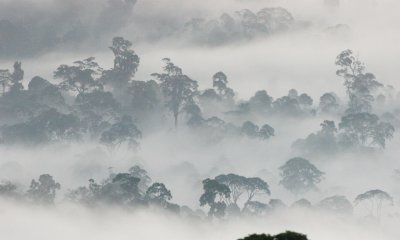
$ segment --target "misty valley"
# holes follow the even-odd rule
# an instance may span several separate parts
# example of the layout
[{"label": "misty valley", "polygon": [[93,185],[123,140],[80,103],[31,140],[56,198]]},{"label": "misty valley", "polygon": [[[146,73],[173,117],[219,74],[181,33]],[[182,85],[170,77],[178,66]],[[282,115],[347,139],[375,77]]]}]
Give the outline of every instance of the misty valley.
[{"label": "misty valley", "polygon": [[400,87],[397,75],[400,36],[398,26],[397,1],[325,0],[223,0],[218,3],[174,0],[169,2],[158,0],[72,1],[50,0],[0,0],[0,239],[129,239],[330,240],[337,239],[400,240],[400,163],[399,159]]}]

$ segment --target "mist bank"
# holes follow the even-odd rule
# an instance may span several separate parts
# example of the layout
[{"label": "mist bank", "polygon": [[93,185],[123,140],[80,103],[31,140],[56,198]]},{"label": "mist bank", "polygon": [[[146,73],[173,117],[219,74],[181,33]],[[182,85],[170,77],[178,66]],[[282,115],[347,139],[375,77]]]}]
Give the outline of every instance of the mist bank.
[{"label": "mist bank", "polygon": [[135,1],[131,0],[86,2],[50,0],[43,4],[38,4],[33,0],[3,1],[1,3],[2,17],[0,27],[1,59],[11,60],[13,58],[35,58],[51,52],[89,52],[100,51],[106,47],[110,38],[116,34],[131,39],[137,47],[159,45],[179,48],[183,46],[187,48],[195,47],[212,48],[235,44],[250,44],[261,39],[267,40],[283,33],[295,36],[299,34],[326,35],[336,40],[350,44],[349,39],[356,38],[359,46],[363,42],[377,41],[394,46],[398,38],[396,31],[397,14],[393,11],[397,3],[391,0],[377,2],[355,1],[340,1],[339,6],[326,5],[323,0],[283,1],[221,1],[217,4],[206,1],[199,3],[182,3],[178,1]]},{"label": "mist bank", "polygon": [[[233,220],[228,222],[211,224],[179,219],[171,216],[155,212],[151,213],[139,211],[132,213],[116,209],[99,212],[88,211],[75,206],[66,205],[52,209],[45,209],[17,206],[12,203],[2,201],[1,208],[0,228],[3,235],[10,239],[49,239],[53,238],[62,239],[84,239],[88,238],[105,239],[129,239],[133,237],[143,239],[155,239],[159,238],[178,239],[220,239],[233,240],[245,237],[251,233],[267,233],[276,234],[290,229],[307,234],[308,238],[312,240],[325,239],[329,240],[338,239],[352,240],[359,238],[370,240],[382,238],[389,240],[394,240],[399,238],[396,224],[386,223],[380,226],[362,224],[356,221],[347,219],[340,219],[327,215],[304,211],[262,219]],[[22,226],[25,231],[20,231]]]}]

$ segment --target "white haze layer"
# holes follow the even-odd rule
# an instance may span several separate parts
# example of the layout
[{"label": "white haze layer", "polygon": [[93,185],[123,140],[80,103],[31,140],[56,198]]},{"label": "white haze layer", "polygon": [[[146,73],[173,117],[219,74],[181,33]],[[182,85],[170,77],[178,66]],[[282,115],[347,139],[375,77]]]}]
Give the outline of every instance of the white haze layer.
[{"label": "white haze layer", "polygon": [[[14,240],[31,239],[160,239],[188,239],[233,240],[255,232],[276,233],[286,230],[294,230],[307,234],[311,240],[377,240],[400,240],[400,224],[398,207],[385,206],[382,222],[376,225],[360,222],[364,209],[356,209],[354,217],[342,218],[316,212],[293,211],[260,219],[238,219],[220,223],[207,223],[183,219],[163,213],[148,211],[126,212],[118,209],[89,210],[66,203],[62,197],[66,190],[86,185],[88,179],[93,178],[99,181],[107,177],[109,171],[117,172],[124,171],[136,164],[140,164],[147,170],[154,181],[164,182],[173,194],[173,202],[197,209],[202,189],[201,179],[231,172],[247,176],[258,176],[263,178],[271,185],[272,198],[279,198],[290,204],[298,199],[278,185],[279,177],[277,168],[293,156],[290,147],[293,141],[319,129],[319,123],[324,119],[315,119],[306,121],[271,119],[268,123],[276,129],[276,136],[267,142],[228,139],[213,146],[205,143],[184,130],[178,132],[166,131],[145,135],[137,152],[121,149],[110,151],[93,144],[54,145],[36,149],[12,148],[0,148],[0,178],[17,182],[22,189],[27,189],[31,179],[48,172],[62,185],[54,208],[34,207],[6,201],[0,201],[0,239]],[[141,64],[135,78],[147,80],[152,72],[161,72],[162,58],[169,57],[191,77],[198,81],[202,89],[211,86],[211,76],[218,71],[223,71],[229,76],[229,84],[238,94],[240,98],[248,98],[257,90],[264,89],[275,98],[286,95],[288,90],[293,88],[311,95],[316,102],[324,92],[335,91],[343,101],[347,101],[341,79],[336,76],[335,57],[342,50],[352,48],[366,64],[367,70],[374,73],[380,82],[400,88],[398,77],[400,46],[400,16],[398,12],[400,2],[395,0],[344,0],[338,9],[325,8],[321,0],[269,0],[214,1],[138,0],[132,18],[141,19],[145,22],[150,18],[175,19],[180,16],[189,18],[196,14],[214,19],[224,12],[231,12],[244,8],[257,10],[263,7],[282,6],[292,12],[296,20],[310,22],[310,28],[285,33],[263,39],[217,47],[209,47],[184,44],[182,39],[167,39],[152,43],[141,41],[134,42],[134,48],[141,58]],[[326,173],[320,192],[307,194],[306,198],[315,203],[322,199],[336,194],[345,195],[352,201],[356,195],[371,189],[382,189],[390,193],[399,207],[400,183],[393,177],[394,169],[400,169],[399,150],[400,138],[398,133],[383,153],[372,156],[361,155],[347,155],[325,160],[309,159],[320,169]],[[111,39],[100,39],[97,51],[53,51],[34,58],[21,59],[27,80],[38,74],[52,81],[52,73],[58,65],[94,55],[103,67],[111,67],[112,54],[106,49]],[[347,24],[352,31],[348,34],[329,34],[324,29],[337,24]],[[129,39],[137,33],[128,31],[133,28],[129,24],[117,33]],[[0,64],[0,68],[11,68],[13,61],[3,60]],[[33,4],[38,5],[56,1],[35,0]],[[4,5],[14,1],[0,0]]]}]

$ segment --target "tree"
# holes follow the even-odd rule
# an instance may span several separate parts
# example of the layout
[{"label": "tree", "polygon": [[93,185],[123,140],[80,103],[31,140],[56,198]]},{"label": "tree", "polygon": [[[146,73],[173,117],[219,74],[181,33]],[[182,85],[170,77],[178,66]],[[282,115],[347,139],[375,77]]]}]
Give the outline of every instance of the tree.
[{"label": "tree", "polygon": [[128,91],[130,97],[131,95],[131,103],[129,107],[133,110],[133,112],[140,116],[147,112],[157,110],[160,105],[161,99],[161,94],[160,87],[155,81],[152,80],[148,81],[132,81],[129,86]]},{"label": "tree", "polygon": [[72,91],[81,94],[97,89],[101,89],[104,87],[98,82],[98,78],[101,74],[102,70],[95,60],[94,56],[80,61],[75,61],[73,66],[63,65],[59,66],[54,73],[54,77],[63,81],[59,85],[61,89],[68,91]]},{"label": "tree", "polygon": [[287,208],[286,204],[281,200],[279,199],[270,199],[270,200],[268,204],[271,208],[271,209],[275,211],[280,210]]},{"label": "tree", "polygon": [[110,70],[104,71],[102,78],[102,82],[110,85],[116,90],[123,90],[127,87],[137,71],[140,63],[140,59],[138,55],[131,48],[133,44],[129,41],[121,37],[114,37],[112,43],[111,49],[114,55],[114,67]]},{"label": "tree", "polygon": [[131,204],[136,201],[141,199],[141,197],[138,185],[140,181],[140,179],[128,173],[119,173],[110,178],[106,183],[101,186],[99,194],[99,200],[104,201],[108,203],[123,204],[121,205],[127,204]]},{"label": "tree", "polygon": [[336,136],[337,131],[336,125],[334,121],[325,120],[324,122],[320,124],[321,128],[317,133],[313,133],[309,135],[304,139],[298,139],[292,144],[292,148],[293,148],[307,155],[319,155],[317,154],[328,155],[334,154],[338,151],[338,146]]},{"label": "tree", "polygon": [[146,170],[141,167],[137,165],[136,165],[132,167],[131,167],[128,172],[133,176],[138,178],[140,179],[139,186],[141,193],[145,193],[152,181]]},{"label": "tree", "polygon": [[219,18],[207,20],[200,18],[193,18],[185,24],[184,32],[194,41],[204,44],[215,45],[219,45],[231,42],[248,40],[258,36],[267,36],[276,32],[284,31],[290,28],[294,22],[293,16],[284,8],[276,7],[278,8],[264,8],[257,12],[253,12],[247,9],[243,9],[236,12],[232,16],[224,12]]},{"label": "tree", "polygon": [[332,93],[325,93],[320,97],[319,110],[323,113],[332,113],[336,111],[339,107],[339,104],[337,103],[337,99],[335,95]]},{"label": "tree", "polygon": [[7,87],[9,87],[11,83],[12,79],[11,76],[11,72],[10,74],[9,70],[0,70],[0,82],[2,89],[2,93],[3,95],[6,91]]},{"label": "tree", "polygon": [[259,133],[258,134],[261,139],[268,139],[274,136],[275,136],[275,129],[269,125],[268,124],[264,124],[259,131]]},{"label": "tree", "polygon": [[79,109],[82,114],[92,114],[98,116],[100,116],[105,119],[111,119],[116,117],[121,107],[119,103],[116,101],[111,92],[106,92],[97,90],[89,93],[79,93],[75,100],[75,104]]},{"label": "tree", "polygon": [[11,75],[11,83],[10,91],[19,91],[23,89],[22,81],[24,77],[24,71],[23,71],[21,66],[22,66],[21,62],[17,62],[19,61],[15,62],[13,66],[14,70],[12,74]]},{"label": "tree", "polygon": [[200,200],[200,206],[208,205],[210,208],[208,213],[209,217],[214,217],[221,218],[225,216],[225,210],[227,206],[227,202],[230,197],[231,192],[228,186],[220,183],[216,180],[209,179],[205,179],[202,183],[203,183],[203,188],[204,192],[201,196],[199,202]]},{"label": "tree", "polygon": [[56,196],[56,191],[60,189],[61,188],[60,184],[55,181],[51,175],[47,174],[41,174],[37,182],[34,178],[31,182],[30,188],[28,189],[27,194],[27,198],[33,202],[35,203],[48,205],[46,204],[53,204]]},{"label": "tree", "polygon": [[269,187],[267,183],[261,179],[257,177],[249,178],[235,174],[231,174],[233,173],[225,175],[220,175],[215,178],[216,181],[229,187],[230,193],[231,193],[227,203],[230,204],[227,206],[235,206],[240,212],[240,208],[238,205],[238,201],[242,196],[247,195],[245,198],[241,198],[244,203],[243,208],[247,205],[247,203],[252,201],[253,198],[257,195],[270,195]]},{"label": "tree", "polygon": [[228,82],[227,77],[223,72],[217,72],[217,73],[213,75],[213,86],[217,91],[220,97],[224,100],[232,101],[235,95],[232,89],[227,86]]},{"label": "tree", "polygon": [[28,95],[30,95],[30,101],[34,102],[41,106],[38,110],[44,109],[55,108],[65,108],[66,104],[65,100],[62,94],[57,86],[52,84],[48,81],[40,77],[36,76],[32,78],[28,85]]},{"label": "tree", "polygon": [[126,142],[130,146],[135,147],[139,144],[138,140],[140,139],[142,135],[140,130],[136,126],[133,122],[132,117],[124,115],[121,120],[112,125],[109,129],[104,131],[101,135],[100,141],[101,143],[113,148],[120,146],[122,143]]},{"label": "tree", "polygon": [[281,233],[274,236],[263,234],[253,234],[246,237],[238,240],[308,240],[307,236],[303,234],[298,233],[289,231],[284,232],[286,233]]},{"label": "tree", "polygon": [[222,100],[221,96],[213,89],[207,89],[203,91],[199,97],[199,98],[201,101],[205,101],[207,104],[207,101],[211,101],[209,102],[215,101],[217,102]]},{"label": "tree", "polygon": [[303,198],[303,199],[298,200],[293,203],[290,207],[292,208],[303,209],[308,209],[312,207],[312,206],[311,202],[306,199]]},{"label": "tree", "polygon": [[164,73],[159,74],[157,73],[151,74],[160,82],[160,86],[164,95],[166,99],[166,105],[170,112],[172,112],[174,118],[175,128],[179,127],[178,126],[178,119],[179,115],[184,107],[189,104],[192,104],[194,100],[194,96],[197,94],[197,90],[198,86],[197,82],[191,79],[186,75],[182,74],[182,69],[172,63],[170,59],[166,58],[164,59],[164,63],[165,61]]},{"label": "tree", "polygon": [[119,173],[115,174],[112,174],[101,184],[96,183],[95,180],[91,179],[89,181],[89,187],[80,187],[75,190],[70,190],[67,196],[68,199],[78,203],[83,204],[90,207],[93,207],[100,203],[101,204],[107,203],[108,204],[114,204],[122,206],[131,206],[136,203],[141,204],[143,203],[142,198],[139,187],[140,178],[136,177],[132,174],[128,173]]},{"label": "tree", "polygon": [[113,40],[112,45],[110,48],[113,52],[115,56],[114,63],[114,69],[131,77],[133,77],[137,70],[139,63],[140,60],[138,56],[129,48],[133,45],[132,44],[131,42],[121,37],[114,37]]},{"label": "tree", "polygon": [[379,117],[374,114],[363,112],[361,113],[354,113],[344,116],[339,124],[339,129],[343,131],[341,135],[341,140],[342,145],[349,146],[361,146],[376,145],[382,148],[385,148],[386,140],[391,139],[393,136],[395,130],[393,126],[389,123],[379,121]]},{"label": "tree", "polygon": [[267,204],[256,201],[249,201],[248,203],[247,201],[242,210],[242,212],[243,214],[253,216],[263,216],[270,211],[271,211],[271,207]]},{"label": "tree", "polygon": [[369,112],[372,107],[372,102],[375,100],[372,94],[377,88],[384,86],[376,80],[375,76],[371,73],[365,73],[365,67],[363,63],[354,55],[352,50],[345,50],[340,53],[337,57],[335,63],[339,68],[336,73],[339,76],[343,77],[345,81],[344,84],[345,87],[350,100],[349,105],[347,112],[350,113]]},{"label": "tree", "polygon": [[244,122],[241,128],[241,134],[251,138],[258,138],[262,140],[266,140],[270,138],[275,135],[275,130],[270,125],[266,124],[264,124],[261,128],[252,122],[251,121],[247,121],[245,122]]},{"label": "tree", "polygon": [[270,95],[269,97],[268,93],[264,90],[259,90],[261,91],[257,91],[254,96],[249,99],[250,109],[253,111],[261,113],[266,113],[271,110],[273,99]]},{"label": "tree", "polygon": [[11,182],[9,181],[4,181],[0,183],[0,197],[10,198],[13,199],[17,199],[21,197],[19,193],[17,191],[17,186]]},{"label": "tree", "polygon": [[324,173],[319,170],[312,164],[307,160],[303,158],[297,157],[289,160],[282,166],[279,168],[282,179],[279,183],[282,185],[288,190],[295,194],[301,194],[307,192],[311,190],[318,190],[316,185],[322,181]]},{"label": "tree", "polygon": [[186,117],[188,120],[188,125],[192,126],[201,125],[202,121],[204,120],[202,116],[202,112],[200,107],[196,104],[194,103],[184,106],[186,107],[182,110],[185,112]]},{"label": "tree", "polygon": [[231,199],[232,203],[237,204],[237,202],[240,197],[245,191],[244,186],[245,188],[247,178],[245,177],[234,174],[230,173],[232,174],[224,175],[220,175],[216,177],[215,178],[216,181],[229,187]]},{"label": "tree", "polygon": [[105,128],[111,124],[108,123],[116,120],[120,117],[121,107],[120,103],[116,100],[111,92],[107,92],[100,90],[95,90],[87,93],[79,93],[76,98],[74,103],[74,107],[81,118],[83,128],[88,130],[92,134],[97,137],[99,133],[103,132]]},{"label": "tree", "polygon": [[264,181],[261,179],[257,177],[253,177],[251,178],[247,178],[245,189],[247,193],[248,197],[248,200],[246,201],[251,201],[256,195],[263,194],[270,195],[269,185]]},{"label": "tree", "polygon": [[67,141],[80,139],[81,136],[80,131],[80,122],[78,118],[71,114],[64,114],[59,112],[55,109],[51,109],[45,111],[25,122],[3,127],[2,132],[3,139],[6,144],[23,144],[34,145],[55,142]]},{"label": "tree", "polygon": [[282,97],[277,99],[272,103],[274,113],[280,114],[280,115],[297,117],[297,116],[301,115],[302,111],[302,110],[298,101],[294,98],[288,96],[284,96]]},{"label": "tree", "polygon": [[251,138],[254,138],[258,137],[259,129],[259,127],[255,124],[250,121],[247,121],[243,123],[241,130],[242,134],[247,136]]},{"label": "tree", "polygon": [[391,205],[393,205],[393,199],[387,192],[377,189],[375,190],[371,190],[364,193],[358,195],[355,199],[355,204],[356,206],[363,202],[369,202],[370,209],[370,215],[376,217],[380,220],[382,209],[383,203],[387,203]]},{"label": "tree", "polygon": [[290,89],[287,96],[292,99],[296,99],[297,100],[299,96],[298,91],[295,89]]},{"label": "tree", "polygon": [[325,211],[341,214],[351,214],[353,211],[353,207],[350,201],[344,196],[339,195],[335,195],[324,199],[320,201],[317,205],[317,207]]},{"label": "tree", "polygon": [[312,108],[313,100],[310,96],[305,93],[304,93],[302,94],[298,97],[298,101],[301,107],[306,110],[310,108],[311,106]]},{"label": "tree", "polygon": [[24,77],[24,72],[22,69],[22,63],[17,61],[15,61],[13,66],[14,70],[11,74],[10,71],[6,69],[0,70],[0,82],[2,89],[2,93],[4,94],[5,93],[7,88],[9,87],[10,91],[14,92],[19,91],[23,89],[22,81]]},{"label": "tree", "polygon": [[172,195],[170,190],[167,189],[163,183],[153,183],[147,190],[145,196],[145,198],[149,203],[158,205],[162,207],[166,207],[168,202],[168,201],[172,199]]},{"label": "tree", "polygon": [[93,179],[89,179],[89,185],[88,187],[84,186],[78,188],[74,190],[69,190],[67,194],[66,193],[66,198],[71,201],[82,204],[89,207],[94,207],[100,199],[101,189],[101,185],[96,183]]}]

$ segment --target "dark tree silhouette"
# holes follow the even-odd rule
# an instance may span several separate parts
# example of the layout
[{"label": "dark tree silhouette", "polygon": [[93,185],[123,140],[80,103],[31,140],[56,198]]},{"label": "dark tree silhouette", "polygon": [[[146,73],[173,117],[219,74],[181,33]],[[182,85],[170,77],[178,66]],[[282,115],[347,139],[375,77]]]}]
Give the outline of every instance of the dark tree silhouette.
[{"label": "dark tree silhouette", "polygon": [[308,239],[306,235],[294,232],[286,231],[288,232],[278,234],[273,236],[264,234],[253,234],[246,237],[238,240],[308,240]]},{"label": "dark tree silhouette", "polygon": [[68,91],[72,91],[81,94],[97,89],[101,89],[104,87],[99,83],[98,78],[101,74],[102,70],[98,64],[95,60],[94,56],[80,61],[75,61],[73,66],[65,65],[60,65],[54,73],[54,77],[63,81],[59,84],[61,89]]},{"label": "dark tree silhouette", "polygon": [[165,62],[164,73],[159,74],[157,73],[152,74],[160,83],[161,88],[164,95],[166,99],[166,106],[173,115],[176,129],[178,126],[178,119],[179,115],[184,107],[189,104],[192,104],[194,100],[194,97],[197,93],[197,89],[198,85],[197,82],[191,79],[186,75],[183,74],[182,69],[177,66],[173,63],[167,58],[162,60]]},{"label": "dark tree silhouette", "polygon": [[293,193],[297,195],[298,194],[304,193],[311,190],[316,190],[317,188],[316,184],[320,183],[322,181],[324,173],[319,170],[312,164],[307,160],[303,158],[297,157],[289,160],[282,166],[278,169],[281,171],[282,181],[281,179],[280,184]]},{"label": "dark tree silhouette", "polygon": [[138,55],[131,48],[133,44],[129,41],[121,37],[114,37],[112,43],[111,49],[114,55],[114,67],[110,70],[104,71],[101,80],[102,82],[111,86],[116,90],[126,90],[125,88],[127,87],[137,71],[140,63],[140,59]]},{"label": "dark tree silhouette", "polygon": [[33,179],[31,183],[30,187],[27,192],[27,198],[31,201],[38,204],[53,204],[56,196],[56,191],[60,189],[60,184],[55,181],[51,175],[47,174],[42,174],[44,175],[40,175],[38,181],[37,181]]},{"label": "dark tree silhouette", "polygon": [[214,217],[221,218],[225,216],[225,212],[227,205],[228,200],[230,197],[231,192],[228,186],[224,184],[219,183],[218,181],[209,179],[205,179],[202,183],[203,183],[203,188],[204,192],[200,198],[200,206],[208,205],[210,208],[208,213],[209,217]]},{"label": "dark tree silhouette", "polygon": [[138,141],[142,135],[140,130],[136,126],[133,122],[132,118],[129,116],[123,116],[122,119],[114,124],[107,130],[102,133],[100,141],[101,143],[113,148],[120,146],[123,143],[128,143],[129,146],[134,147],[138,146],[139,142]]}]

